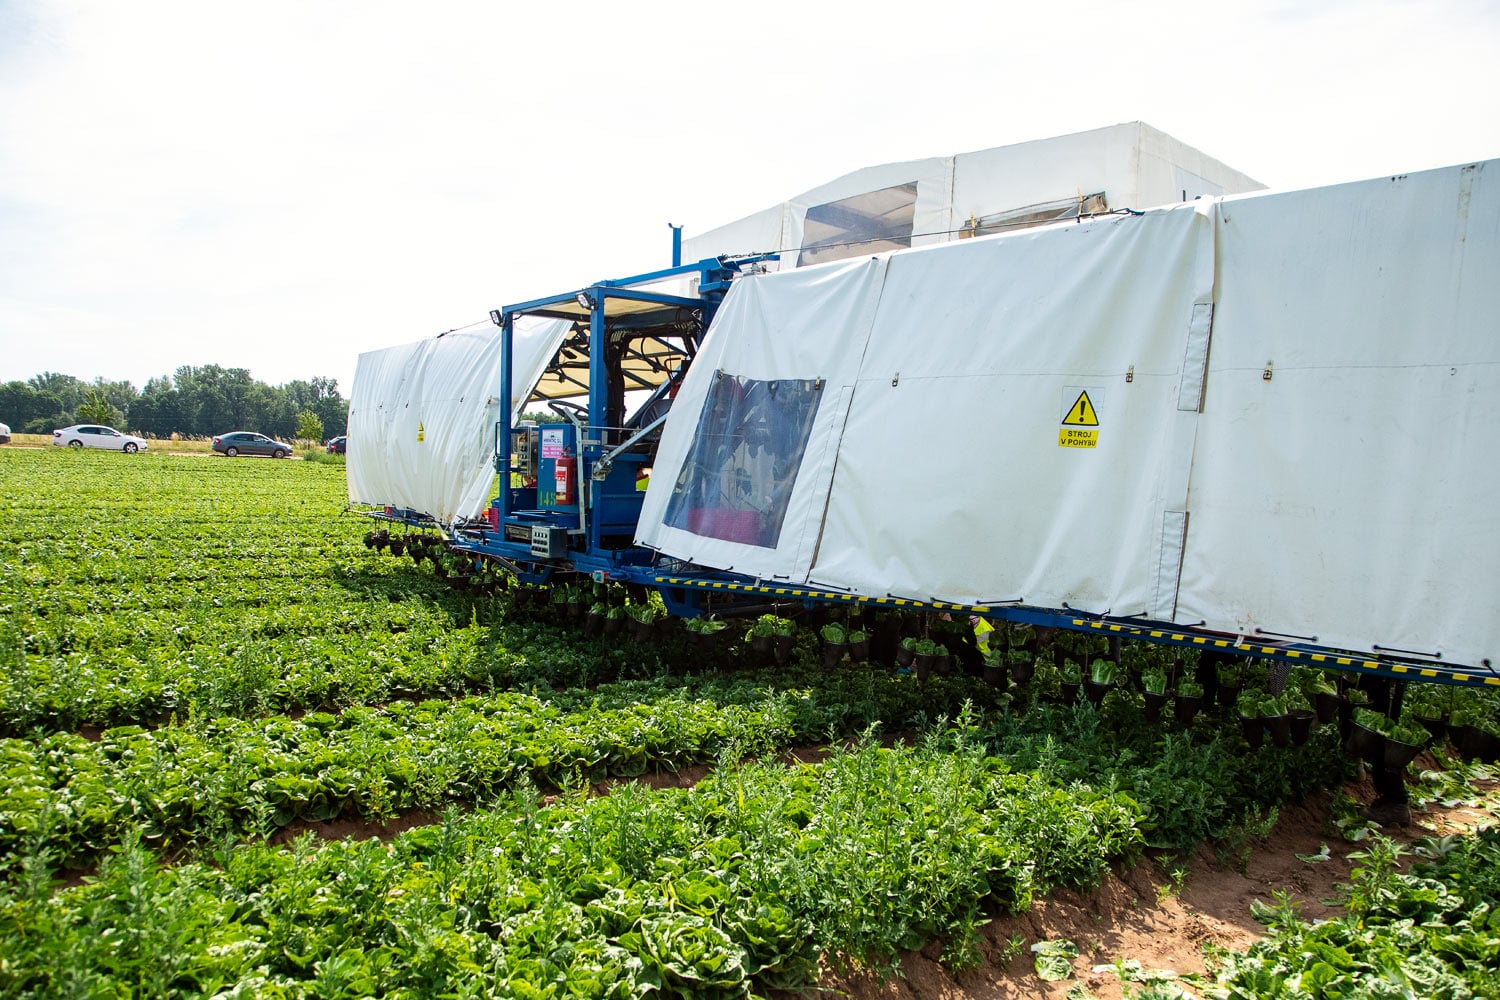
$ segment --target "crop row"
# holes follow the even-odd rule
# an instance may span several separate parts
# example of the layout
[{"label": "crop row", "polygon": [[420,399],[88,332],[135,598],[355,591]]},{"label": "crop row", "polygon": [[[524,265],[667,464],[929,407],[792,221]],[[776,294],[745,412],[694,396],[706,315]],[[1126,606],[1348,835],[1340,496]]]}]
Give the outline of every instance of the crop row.
[{"label": "crop row", "polygon": [[67,860],[115,841],[126,827],[138,825],[148,839],[174,844],[226,834],[270,833],[297,820],[324,820],[343,815],[382,819],[399,811],[489,800],[525,775],[553,787],[676,767],[710,757],[730,741],[754,747],[787,742],[785,712],[770,704],[759,712],[679,699],[627,709],[562,714],[527,695],[501,694],[490,698],[349,709],[339,716],[315,713],[299,719],[220,719],[199,728],[169,727],[148,731],[133,727],[108,730],[97,744],[71,734],[53,734],[36,743],[10,739],[0,744],[5,780],[0,796],[0,855],[12,855],[29,834]]},{"label": "crop row", "polygon": [[[853,673],[802,688],[744,682],[675,686],[663,682],[605,686],[587,698],[570,691],[550,702],[535,695],[510,692],[454,701],[351,708],[341,713],[244,720],[226,717],[191,725],[107,730],[96,743],[70,733],[0,741],[0,857],[45,851],[62,864],[85,863],[134,827],[148,840],[174,846],[267,835],[298,821],[350,818],[381,820],[406,811],[481,805],[524,780],[548,788],[577,787],[609,777],[620,778],[837,738],[883,721],[900,728],[919,727],[939,710],[966,711],[960,699],[983,694],[983,688],[961,677],[918,683],[910,677]],[[1132,790],[1142,809],[1141,830],[1153,845],[1185,849],[1207,840],[1225,840],[1246,815],[1337,781],[1344,767],[1330,741],[1247,758],[1237,736],[1210,731],[1175,735],[1139,722],[1115,731],[1087,704],[1040,706],[1024,718],[1003,715],[978,728],[989,750],[1022,768],[1077,782],[1103,782]]]},{"label": "crop row", "polygon": [[1139,850],[1138,809],[1125,793],[1013,771],[961,731],[948,731],[912,749],[865,744],[814,766],[763,762],[722,769],[690,790],[655,791],[627,785],[603,797],[565,796],[546,806],[524,784],[496,806],[402,834],[393,841],[299,842],[289,850],[249,844],[221,851],[214,864],[159,865],[155,854],[130,837],[79,887],[52,891],[39,859],[31,858],[0,894],[0,991],[7,996],[198,995],[276,997],[635,997],[651,992],[684,997],[742,997],[815,982],[820,953],[855,962],[887,963],[902,949],[945,938],[956,961],[973,957],[977,926],[990,914],[1024,910],[1034,893],[1060,885],[1094,885],[1115,862]]},{"label": "crop row", "polygon": [[70,732],[0,741],[0,857],[11,856],[24,842],[44,847],[65,863],[85,860],[131,826],[140,826],[149,840],[178,844],[211,840],[219,836],[266,835],[293,822],[348,817],[381,820],[397,812],[483,802],[523,778],[553,789],[710,761],[730,746],[744,754],[847,735],[879,721],[908,726],[943,708],[956,713],[968,698],[984,695],[983,686],[959,677],[924,686],[890,675],[824,675],[802,672],[803,687],[790,687],[795,675],[775,679],[607,685],[591,693],[531,694],[507,692],[461,700],[351,707],[343,712],[241,719],[227,716],[146,730],[135,726],[106,729],[95,742]]}]

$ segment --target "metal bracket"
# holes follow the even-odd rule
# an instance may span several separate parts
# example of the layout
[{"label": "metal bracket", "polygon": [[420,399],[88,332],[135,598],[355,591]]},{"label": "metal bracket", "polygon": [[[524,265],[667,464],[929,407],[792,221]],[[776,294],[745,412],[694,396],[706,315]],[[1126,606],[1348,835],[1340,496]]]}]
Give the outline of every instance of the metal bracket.
[{"label": "metal bracket", "polygon": [[1372,650],[1379,652],[1395,653],[1438,660],[1442,659],[1442,652],[1428,652],[1418,651],[1394,647],[1386,647],[1376,644],[1371,645]]},{"label": "metal bracket", "polygon": [[1318,640],[1316,634],[1311,636],[1283,633],[1266,630],[1256,627],[1253,632],[1257,635],[1261,635],[1315,642]]}]

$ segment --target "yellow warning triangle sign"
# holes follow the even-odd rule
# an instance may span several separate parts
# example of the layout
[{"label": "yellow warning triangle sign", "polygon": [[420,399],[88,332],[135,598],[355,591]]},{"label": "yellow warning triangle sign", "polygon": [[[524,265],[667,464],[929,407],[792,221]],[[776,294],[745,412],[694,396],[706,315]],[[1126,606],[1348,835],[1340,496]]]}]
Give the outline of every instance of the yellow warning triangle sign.
[{"label": "yellow warning triangle sign", "polygon": [[1099,422],[1094,407],[1086,391],[1082,391],[1077,399],[1072,405],[1062,422],[1062,426],[1076,426],[1097,427]]}]

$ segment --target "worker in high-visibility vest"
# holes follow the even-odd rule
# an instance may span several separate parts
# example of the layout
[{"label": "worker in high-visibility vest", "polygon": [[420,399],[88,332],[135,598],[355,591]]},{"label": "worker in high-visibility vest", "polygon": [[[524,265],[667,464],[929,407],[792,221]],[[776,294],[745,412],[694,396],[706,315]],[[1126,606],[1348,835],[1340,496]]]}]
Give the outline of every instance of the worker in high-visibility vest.
[{"label": "worker in high-visibility vest", "polygon": [[651,469],[643,467],[637,471],[636,476],[635,487],[637,491],[643,492],[648,489]]},{"label": "worker in high-visibility vest", "polygon": [[977,645],[981,653],[988,652],[990,646],[989,644],[995,630],[988,619],[978,616],[971,616],[971,622],[975,636]]}]

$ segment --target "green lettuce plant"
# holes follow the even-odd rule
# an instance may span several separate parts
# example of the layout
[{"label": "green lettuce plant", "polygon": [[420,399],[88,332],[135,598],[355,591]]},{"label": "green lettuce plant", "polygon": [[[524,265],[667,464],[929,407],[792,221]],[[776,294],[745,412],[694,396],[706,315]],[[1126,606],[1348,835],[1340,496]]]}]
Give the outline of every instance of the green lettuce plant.
[{"label": "green lettuce plant", "polygon": [[1116,664],[1112,660],[1102,657],[1097,657],[1092,660],[1090,671],[1090,678],[1093,683],[1099,685],[1112,685],[1115,681],[1117,670]]}]

